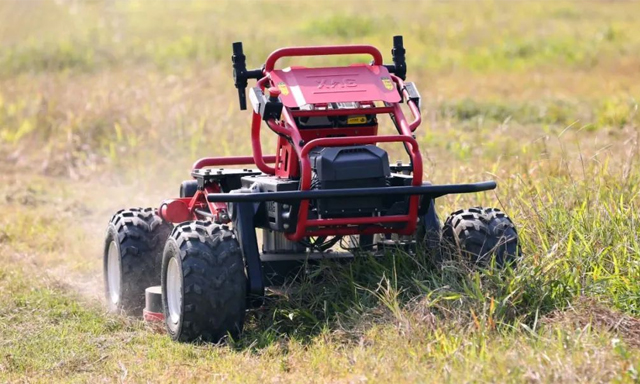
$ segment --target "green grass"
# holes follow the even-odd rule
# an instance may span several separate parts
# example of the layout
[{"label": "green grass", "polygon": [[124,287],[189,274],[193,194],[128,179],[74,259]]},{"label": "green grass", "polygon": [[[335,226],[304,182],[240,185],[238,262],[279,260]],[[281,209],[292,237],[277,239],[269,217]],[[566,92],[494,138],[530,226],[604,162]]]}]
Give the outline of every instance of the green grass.
[{"label": "green grass", "polygon": [[[597,268],[617,259],[617,276],[614,269],[597,280],[637,279],[624,261],[624,253],[576,268],[583,245],[569,242],[558,259],[525,257],[517,270],[470,272],[460,263],[452,262],[441,268],[433,268],[428,260],[393,255],[381,260],[361,260],[345,266],[326,263],[314,269],[310,277],[291,287],[287,296],[272,296],[265,307],[250,314],[244,338],[225,346],[176,344],[138,322],[106,316],[100,306],[88,303],[65,287],[49,279],[33,280],[39,273],[27,267],[21,271],[3,268],[0,277],[3,307],[0,313],[3,357],[0,363],[6,381],[26,375],[37,381],[64,380],[91,381],[107,377],[142,381],[149,379],[184,381],[222,378],[234,382],[251,382],[277,379],[293,382],[308,379],[307,372],[314,372],[318,381],[334,380],[419,381],[427,377],[434,382],[487,381],[521,381],[533,376],[545,381],[563,381],[586,377],[593,381],[620,380],[627,383],[636,380],[640,362],[628,344],[638,345],[640,340],[623,333],[622,340],[613,339],[602,325],[581,329],[545,320],[551,311],[565,307],[581,296],[600,297],[602,302],[634,302],[615,295],[616,287],[610,284],[598,284],[588,278]],[[577,307],[578,317],[588,321],[595,307]],[[576,238],[583,236],[588,227],[576,226]],[[619,313],[607,312],[614,323],[623,318]],[[5,246],[0,254],[3,260],[8,254]],[[605,286],[607,291],[589,292]],[[554,212],[561,223],[564,217]],[[532,247],[525,241],[525,250]],[[633,314],[636,309],[624,308]]]},{"label": "green grass", "polygon": [[[638,124],[640,31],[635,17],[640,7],[634,2],[541,3],[531,2],[444,3],[440,2],[170,2],[158,4],[144,1],[105,3],[0,2],[0,304],[0,382],[102,381],[169,382],[638,382],[640,335],[640,257],[638,195],[640,186]],[[157,206],[162,199],[173,196],[197,157],[250,154],[248,114],[239,112],[228,61],[231,41],[244,40],[249,66],[257,67],[272,50],[285,45],[371,43],[379,47],[388,61],[392,34],[404,33],[410,77],[423,95],[423,124],[416,133],[423,152],[426,179],[441,183],[497,179],[496,192],[444,197],[436,203],[442,219],[455,209],[479,205],[502,207],[517,224],[524,254],[516,269],[477,271],[456,260],[437,265],[427,256],[390,255],[380,260],[363,259],[347,265],[323,264],[312,267],[310,276],[269,297],[264,307],[249,313],[244,338],[221,345],[180,345],[136,320],[107,315],[98,300],[102,295],[102,243],[106,222],[115,210],[129,206]],[[302,64],[349,63],[345,58],[301,59]],[[265,154],[275,145],[275,137],[264,132]],[[385,146],[394,160],[403,156],[401,148]],[[380,131],[388,134],[393,128],[385,122]]]}]

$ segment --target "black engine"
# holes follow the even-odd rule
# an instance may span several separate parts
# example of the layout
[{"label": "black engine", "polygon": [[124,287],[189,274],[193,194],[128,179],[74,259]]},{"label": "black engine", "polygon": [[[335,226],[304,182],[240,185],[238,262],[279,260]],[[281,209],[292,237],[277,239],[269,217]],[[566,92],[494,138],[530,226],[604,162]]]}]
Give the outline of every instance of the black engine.
[{"label": "black engine", "polygon": [[[391,172],[387,153],[374,145],[364,145],[360,146],[336,147],[320,147],[313,150],[309,154],[312,170],[312,189],[380,188],[380,187],[409,185],[412,177]],[[408,200],[406,196],[374,196],[365,197],[331,198],[311,200],[309,218],[365,217],[374,215],[405,214]],[[298,202],[268,202],[259,206],[263,214],[258,214],[256,224],[260,227],[276,231],[293,232],[297,224]],[[260,192],[279,192],[299,190],[300,179],[285,179],[262,174],[242,177],[242,188],[251,189],[257,185]]]},{"label": "black engine", "polygon": [[[336,147],[322,147],[314,150],[309,154],[313,171],[312,189],[333,189],[386,187],[390,171],[388,156],[384,150],[374,145],[364,145],[362,146]],[[369,197],[341,198],[322,199],[314,202],[314,206],[320,216],[327,218],[349,216],[347,217],[370,216],[379,211],[383,204],[383,197],[375,196]]]}]

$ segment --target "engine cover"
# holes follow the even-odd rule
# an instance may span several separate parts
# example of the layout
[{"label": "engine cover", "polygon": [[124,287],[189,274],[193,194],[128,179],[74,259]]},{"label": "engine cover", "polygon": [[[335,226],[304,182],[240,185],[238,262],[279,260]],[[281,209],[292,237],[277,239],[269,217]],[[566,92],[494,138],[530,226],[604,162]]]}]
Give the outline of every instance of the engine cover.
[{"label": "engine cover", "polygon": [[[310,154],[311,165],[314,172],[314,178],[312,182],[312,189],[332,189],[385,187],[390,173],[389,161],[386,151],[374,145],[365,145],[361,146],[337,147],[321,147],[313,150]],[[370,197],[334,198],[317,200],[314,204],[320,216],[325,217],[346,217],[369,216],[381,210],[383,202],[382,197],[372,196]]]}]

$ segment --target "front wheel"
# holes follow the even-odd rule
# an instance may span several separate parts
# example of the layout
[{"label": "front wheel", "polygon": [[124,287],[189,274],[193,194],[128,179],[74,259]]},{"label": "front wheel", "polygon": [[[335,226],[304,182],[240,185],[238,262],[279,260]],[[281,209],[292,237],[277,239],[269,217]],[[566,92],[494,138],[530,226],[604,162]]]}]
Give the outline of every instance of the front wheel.
[{"label": "front wheel", "polygon": [[162,291],[163,307],[167,329],[173,340],[187,342],[199,339],[211,342],[218,342],[226,336],[238,337],[242,330],[245,316],[247,283],[243,257],[237,239],[232,231],[209,222],[196,221],[183,223],[175,227],[165,246],[162,267]]},{"label": "front wheel", "polygon": [[501,267],[514,262],[520,253],[517,230],[509,217],[499,209],[491,208],[476,207],[455,212],[450,215],[445,222],[442,235],[444,242],[454,254],[460,255],[463,259],[481,266],[487,266],[494,256],[496,264]]}]

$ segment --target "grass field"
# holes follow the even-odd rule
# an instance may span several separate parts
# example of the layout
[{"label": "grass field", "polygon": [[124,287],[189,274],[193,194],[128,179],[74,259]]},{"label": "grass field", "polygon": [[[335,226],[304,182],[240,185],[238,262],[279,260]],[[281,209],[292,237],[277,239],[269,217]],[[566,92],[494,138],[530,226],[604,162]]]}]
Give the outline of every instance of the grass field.
[{"label": "grass field", "polygon": [[[638,209],[640,145],[640,3],[616,1],[562,2],[425,2],[385,1],[251,2],[60,2],[0,1],[0,382],[243,382],[252,383],[523,382],[640,382],[640,223]],[[391,256],[381,260],[360,260],[347,266],[324,264],[312,271],[315,278],[296,283],[284,294],[270,297],[264,308],[250,312],[244,338],[224,345],[181,345],[136,319],[108,315],[102,305],[102,241],[111,213],[126,206],[157,206],[161,199],[175,195],[192,162],[200,156],[249,154],[249,114],[238,110],[229,61],[231,41],[243,40],[250,66],[259,66],[271,50],[288,45],[370,43],[380,47],[388,61],[393,34],[404,34],[410,79],[418,84],[423,97],[423,124],[417,134],[425,160],[425,178],[441,183],[496,179],[500,185],[495,192],[442,198],[437,204],[441,217],[456,209],[482,204],[503,208],[518,225],[524,255],[516,270],[470,271],[453,262],[434,267],[425,257]],[[302,60],[302,64],[345,63],[344,58]],[[264,146],[274,146],[274,138],[264,133]],[[388,146],[394,161],[403,151]]]}]

